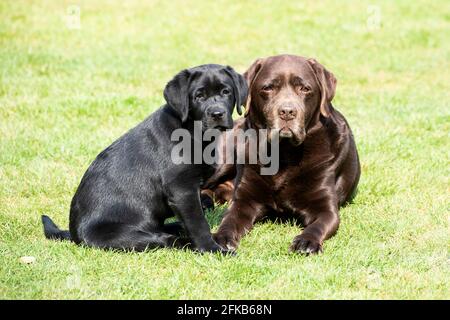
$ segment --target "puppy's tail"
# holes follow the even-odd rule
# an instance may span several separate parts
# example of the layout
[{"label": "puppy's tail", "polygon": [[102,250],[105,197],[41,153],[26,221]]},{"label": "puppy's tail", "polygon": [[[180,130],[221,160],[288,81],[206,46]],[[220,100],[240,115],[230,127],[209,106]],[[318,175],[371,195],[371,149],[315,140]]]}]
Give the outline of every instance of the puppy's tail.
[{"label": "puppy's tail", "polygon": [[42,220],[45,237],[48,239],[57,240],[71,240],[71,236],[69,231],[67,230],[60,230],[56,224],[51,220],[51,218],[45,215],[42,215],[41,220]]}]

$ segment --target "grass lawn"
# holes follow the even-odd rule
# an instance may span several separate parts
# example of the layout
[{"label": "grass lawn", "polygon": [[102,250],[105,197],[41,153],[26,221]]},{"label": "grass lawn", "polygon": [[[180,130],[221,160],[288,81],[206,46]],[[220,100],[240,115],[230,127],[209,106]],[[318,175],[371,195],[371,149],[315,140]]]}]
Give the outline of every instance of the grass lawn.
[{"label": "grass lawn", "polygon": [[[245,299],[334,299],[347,298],[391,299],[450,298],[449,225],[450,40],[450,1],[277,1],[122,1],[4,1],[0,1],[0,299],[30,298],[35,299],[174,299],[178,298]],[[242,73],[256,58],[280,53],[292,53],[316,58],[337,76],[338,85],[334,104],[348,119],[354,131],[362,163],[362,174],[358,195],[352,204],[341,210],[341,226],[337,235],[325,243],[323,255],[306,257],[288,253],[289,243],[301,230],[291,224],[260,223],[242,242],[236,258],[165,249],[143,253],[116,253],[80,247],[68,242],[49,241],[44,238],[40,221],[41,214],[48,214],[62,227],[67,228],[70,200],[86,168],[100,151],[163,104],[162,91],[167,81],[182,68],[210,62],[231,65]],[[209,214],[211,224],[216,228],[223,208]],[[80,9],[80,29],[67,18],[77,15],[73,3]],[[37,260],[32,264],[19,263],[21,256],[33,256]]]}]

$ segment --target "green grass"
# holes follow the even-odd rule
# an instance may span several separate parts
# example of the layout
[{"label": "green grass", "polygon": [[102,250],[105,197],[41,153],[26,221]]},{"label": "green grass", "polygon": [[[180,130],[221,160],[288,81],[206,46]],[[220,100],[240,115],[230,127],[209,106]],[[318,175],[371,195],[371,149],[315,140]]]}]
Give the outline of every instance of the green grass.
[{"label": "green grass", "polygon": [[[0,1],[0,298],[101,299],[246,298],[261,299],[349,298],[390,299],[450,298],[449,224],[450,40],[450,3],[446,1],[290,1],[203,1],[127,1],[122,3],[105,1],[9,1]],[[43,238],[39,215],[48,214],[61,226],[67,227],[70,200],[86,168],[99,152],[127,130],[138,123],[163,103],[162,91],[167,81],[180,69],[205,63],[230,64],[242,73],[256,58],[280,53],[292,53],[316,58],[336,75],[338,82],[335,106],[344,113],[354,130],[362,164],[362,177],[355,202],[341,210],[342,223],[337,235],[325,243],[323,255],[308,257],[288,253],[289,243],[301,230],[291,224],[261,223],[243,240],[236,258],[172,250],[160,250],[143,253],[115,253],[75,246],[68,242],[53,242]],[[81,9],[81,30],[68,29],[64,18],[69,5],[76,3]],[[367,28],[373,3],[382,11],[380,28]],[[36,256],[35,264],[26,265],[19,262],[21,256]]]}]

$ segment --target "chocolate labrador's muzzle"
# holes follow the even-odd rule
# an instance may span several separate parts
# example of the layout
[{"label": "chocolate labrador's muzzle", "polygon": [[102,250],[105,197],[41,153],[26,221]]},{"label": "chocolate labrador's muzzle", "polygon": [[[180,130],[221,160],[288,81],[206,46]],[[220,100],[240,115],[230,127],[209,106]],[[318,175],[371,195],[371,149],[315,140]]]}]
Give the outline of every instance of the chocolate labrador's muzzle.
[{"label": "chocolate labrador's muzzle", "polygon": [[273,121],[273,125],[271,126],[270,139],[274,139],[276,134],[278,135],[280,139],[289,139],[293,145],[298,145],[302,143],[306,135],[305,130],[305,125],[303,108],[295,101],[286,100],[277,103],[277,105],[272,109],[274,110],[272,115]]}]

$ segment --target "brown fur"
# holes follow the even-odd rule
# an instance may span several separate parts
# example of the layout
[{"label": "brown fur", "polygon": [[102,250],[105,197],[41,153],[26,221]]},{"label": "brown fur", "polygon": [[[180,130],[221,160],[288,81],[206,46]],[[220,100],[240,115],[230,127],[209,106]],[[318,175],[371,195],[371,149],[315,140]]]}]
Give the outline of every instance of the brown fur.
[{"label": "brown fur", "polygon": [[293,217],[299,220],[305,228],[302,233],[295,237],[290,248],[294,251],[308,254],[322,251],[323,242],[335,234],[339,225],[339,207],[351,198],[358,184],[360,173],[360,165],[354,139],[347,121],[331,104],[336,88],[336,77],[315,60],[291,55],[281,55],[256,60],[244,75],[249,86],[249,94],[245,119],[237,122],[236,126],[259,129],[270,129],[269,142],[273,132],[279,132],[281,138],[280,145],[280,167],[278,173],[272,176],[260,175],[259,165],[221,165],[206,186],[216,191],[216,197],[221,201],[230,200],[230,182],[222,183],[233,178],[234,189],[231,203],[214,238],[222,246],[228,248],[236,248],[242,236],[251,229],[255,222],[267,217],[289,218]]}]

